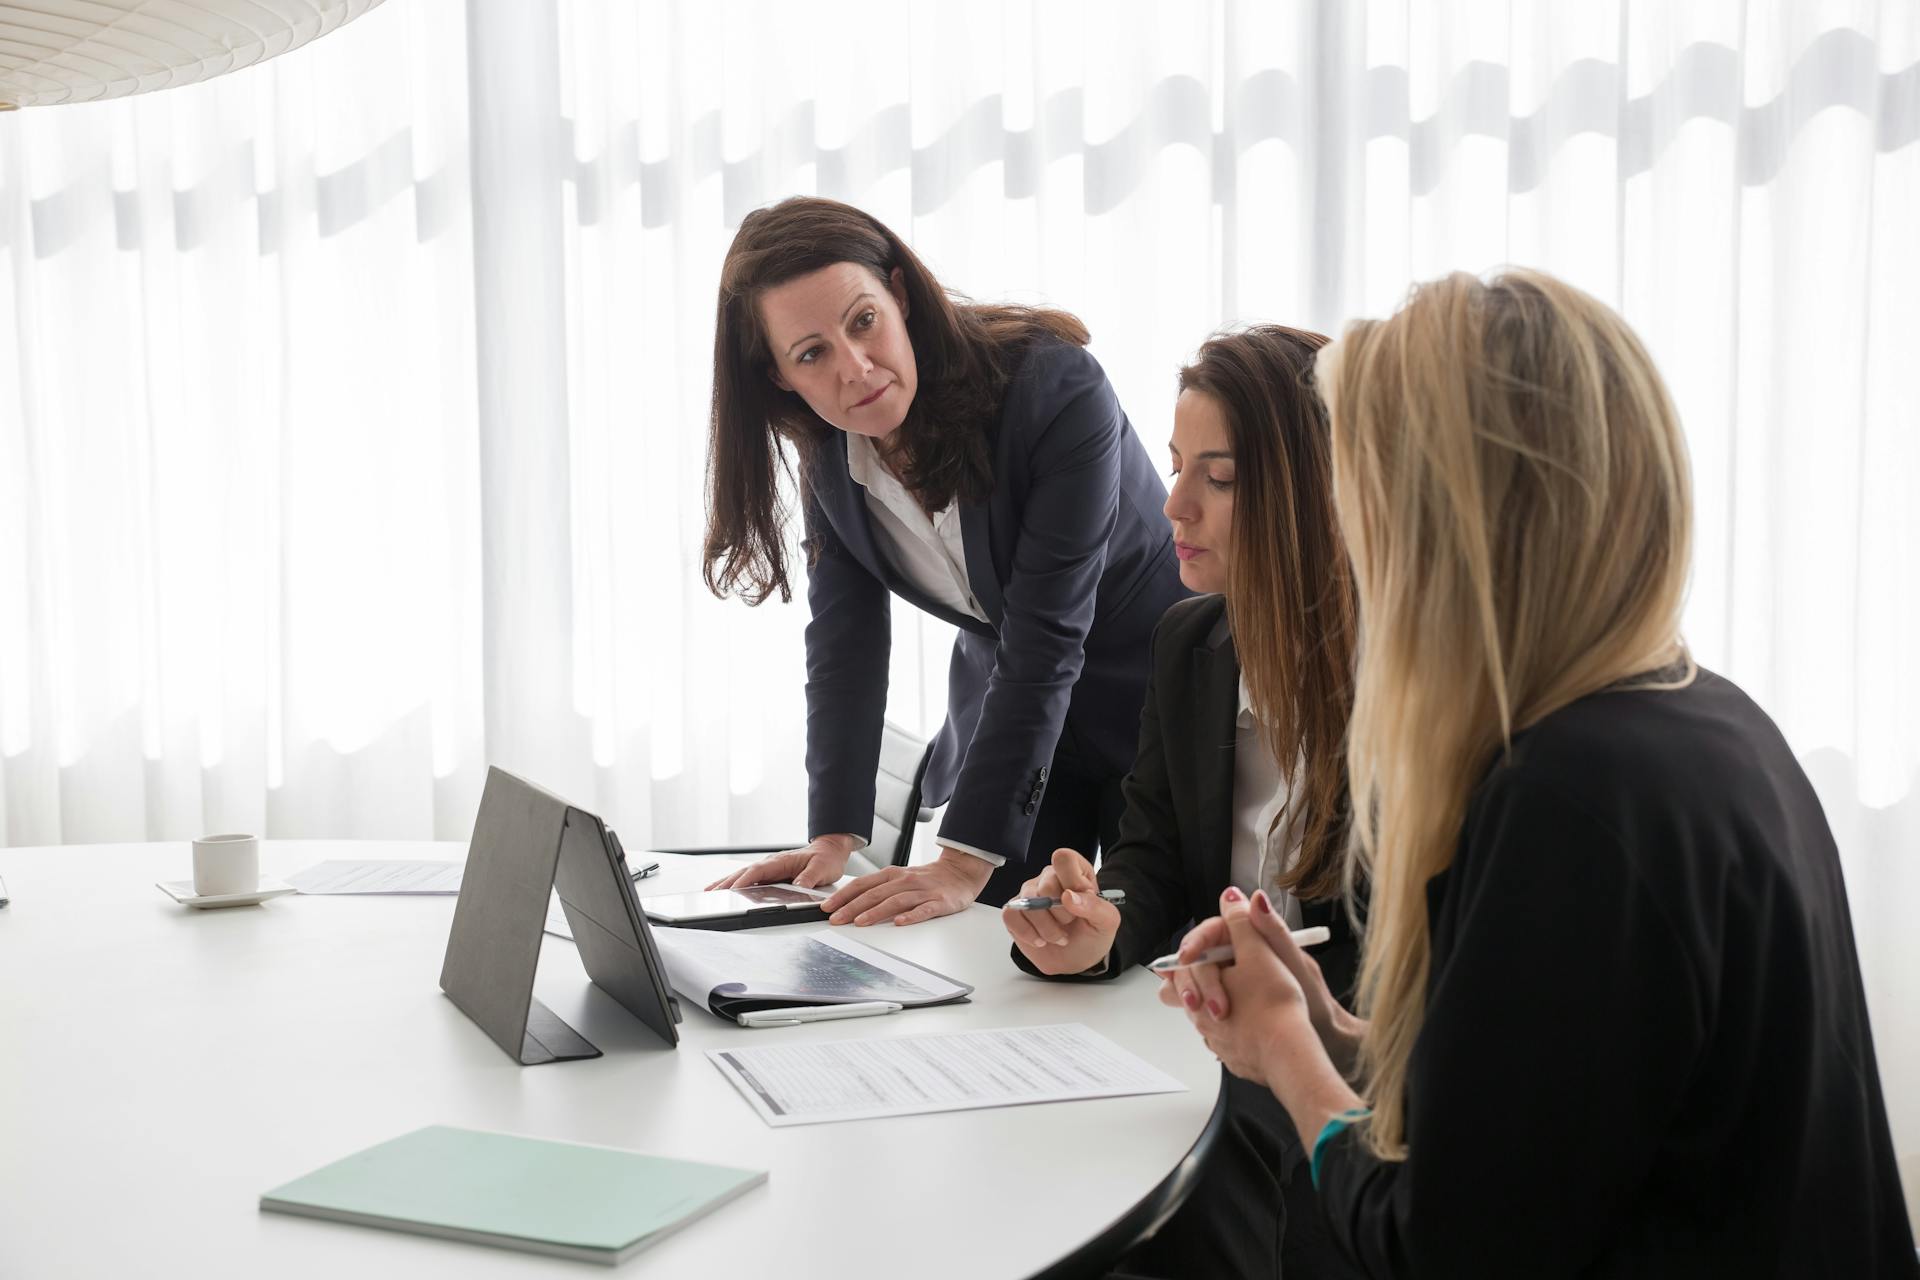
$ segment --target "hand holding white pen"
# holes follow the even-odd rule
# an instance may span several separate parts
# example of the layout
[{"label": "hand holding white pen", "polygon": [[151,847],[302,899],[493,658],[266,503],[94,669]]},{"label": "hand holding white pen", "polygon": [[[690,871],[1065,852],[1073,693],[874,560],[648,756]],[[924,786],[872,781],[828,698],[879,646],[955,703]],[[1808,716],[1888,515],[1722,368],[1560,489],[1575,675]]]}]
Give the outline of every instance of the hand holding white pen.
[{"label": "hand holding white pen", "polygon": [[[1022,886],[1021,896],[1003,908],[1003,923],[1023,955],[1042,973],[1051,975],[1078,974],[1102,962],[1108,955],[1121,920],[1119,909],[1099,887],[1093,866],[1074,849],[1056,849],[1051,864]],[[1042,897],[1052,901],[1046,908],[1020,905]]]},{"label": "hand holding white pen", "polygon": [[[1332,994],[1317,961],[1302,948],[1327,940],[1325,928],[1290,932],[1264,892],[1257,892],[1249,904],[1248,917],[1258,936],[1299,986],[1311,1022],[1331,1060],[1342,1072],[1351,1068],[1366,1023],[1346,1010]],[[1229,965],[1211,957],[1223,951],[1228,958],[1235,953],[1226,921],[1214,916],[1188,932],[1175,956],[1162,958],[1150,967],[1162,978],[1161,1003],[1185,1008],[1190,1015],[1222,1021],[1233,1013],[1222,976]],[[1245,901],[1239,890],[1230,888],[1225,895],[1228,900]]]},{"label": "hand holding white pen", "polygon": [[[1160,975],[1207,964],[1225,966],[1234,964],[1234,952],[1231,944],[1211,948],[1188,959],[1182,959],[1182,953],[1178,952],[1157,958],[1148,965],[1150,970]],[[1330,940],[1331,930],[1325,926],[1313,926],[1289,932],[1295,944],[1303,948],[1324,944]]]}]

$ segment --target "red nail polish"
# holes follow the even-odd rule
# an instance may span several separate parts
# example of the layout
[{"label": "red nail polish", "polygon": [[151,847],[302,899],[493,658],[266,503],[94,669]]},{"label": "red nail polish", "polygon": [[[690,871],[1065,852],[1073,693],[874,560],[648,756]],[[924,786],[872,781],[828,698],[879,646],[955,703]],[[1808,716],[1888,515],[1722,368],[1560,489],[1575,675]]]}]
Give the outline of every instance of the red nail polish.
[{"label": "red nail polish", "polygon": [[1256,891],[1252,901],[1255,907],[1261,914],[1270,914],[1272,909],[1266,894],[1262,891]]},{"label": "red nail polish", "polygon": [[1198,1007],[1199,1003],[1199,998],[1194,992],[1188,991],[1183,994],[1183,1001],[1187,1008],[1194,1009]]},{"label": "red nail polish", "polygon": [[1234,902],[1238,902],[1242,900],[1243,896],[1237,887],[1230,886],[1223,892],[1223,898],[1227,901]]},{"label": "red nail polish", "polygon": [[1216,1019],[1221,1017],[1223,1011],[1221,1005],[1216,1001],[1209,1001],[1207,1006],[1209,1014]]}]

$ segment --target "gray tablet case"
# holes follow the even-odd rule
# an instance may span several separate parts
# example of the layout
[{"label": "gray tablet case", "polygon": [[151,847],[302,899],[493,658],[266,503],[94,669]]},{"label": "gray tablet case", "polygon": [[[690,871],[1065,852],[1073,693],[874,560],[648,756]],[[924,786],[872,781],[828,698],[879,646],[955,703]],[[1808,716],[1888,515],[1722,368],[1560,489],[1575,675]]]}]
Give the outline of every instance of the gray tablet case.
[{"label": "gray tablet case", "polygon": [[670,1044],[677,1044],[678,1011],[666,981],[665,970],[637,902],[617,840],[596,817],[503,770],[490,767],[472,837],[440,979],[443,992],[511,1056],[524,1065],[600,1056],[600,1051],[534,998],[533,991],[550,891],[556,889],[589,977]]}]

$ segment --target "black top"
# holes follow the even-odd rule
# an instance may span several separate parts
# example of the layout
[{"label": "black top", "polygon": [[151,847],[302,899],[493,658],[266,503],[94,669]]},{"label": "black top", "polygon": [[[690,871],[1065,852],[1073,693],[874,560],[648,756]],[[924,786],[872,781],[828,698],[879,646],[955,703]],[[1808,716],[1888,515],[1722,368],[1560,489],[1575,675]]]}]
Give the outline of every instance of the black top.
[{"label": "black top", "polygon": [[[1098,878],[1103,889],[1124,889],[1121,924],[1103,972],[1068,977],[1106,979],[1171,950],[1190,922],[1219,914],[1219,896],[1230,883],[1235,752],[1240,670],[1227,622],[1224,596],[1208,595],[1180,602],[1168,610],[1154,632],[1152,671],[1140,720],[1138,750],[1124,787],[1125,808],[1114,849],[1103,855]],[[1333,991],[1342,997],[1350,990],[1357,957],[1345,906],[1334,901],[1302,902],[1303,924],[1329,926],[1333,939],[1313,952]],[[1038,972],[1015,946],[1013,960],[1028,973]]]},{"label": "black top", "polygon": [[1131,762],[1137,712],[1147,681],[1148,637],[1166,607],[1185,595],[1164,516],[1165,487],[1097,361],[1081,347],[1043,339],[1024,353],[1007,387],[999,421],[992,426],[993,489],[984,502],[958,504],[968,583],[988,622],[944,608],[898,576],[876,543],[863,490],[848,473],[845,436],[836,432],[804,486],[811,620],[806,630],[809,836],[841,831],[869,837],[888,678],[891,592],[957,628],[948,683],[947,713],[922,781],[925,804],[948,804],[939,835],[1022,862],[1056,751],[1074,744],[1073,764],[1088,777],[1120,777]]},{"label": "black top", "polygon": [[1427,887],[1432,944],[1426,1016],[1409,1065],[1407,1161],[1376,1162],[1350,1131],[1327,1144],[1320,1189],[1335,1233],[1375,1276],[1825,1276],[1859,1278],[1920,1275],[1900,1190],[1836,848],[1814,792],[1773,723],[1733,684],[1704,670],[1682,691],[1611,690],[1574,702],[1520,734],[1471,795],[1454,863]]}]

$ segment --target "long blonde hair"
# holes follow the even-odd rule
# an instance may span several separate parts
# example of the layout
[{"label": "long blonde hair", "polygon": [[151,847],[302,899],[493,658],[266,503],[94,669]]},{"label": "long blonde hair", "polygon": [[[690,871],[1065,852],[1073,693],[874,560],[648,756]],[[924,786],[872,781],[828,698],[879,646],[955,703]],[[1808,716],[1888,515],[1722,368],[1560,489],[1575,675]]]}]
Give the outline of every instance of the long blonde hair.
[{"label": "long blonde hair", "polygon": [[1368,1143],[1383,1158],[1405,1159],[1407,1065],[1424,1018],[1431,943],[1424,886],[1452,861],[1469,794],[1516,731],[1581,697],[1684,656],[1677,634],[1690,554],[1690,483],[1684,444],[1669,396],[1647,353],[1620,317],[1589,295],[1537,271],[1509,270],[1485,282],[1460,273],[1421,286],[1391,319],[1357,322],[1318,358],[1318,382],[1332,413],[1336,503],[1357,580],[1361,637],[1348,751],[1353,817],[1349,886],[1362,870],[1371,878],[1368,932],[1359,986],[1360,1012],[1371,1020],[1359,1058],[1372,1115]]}]

